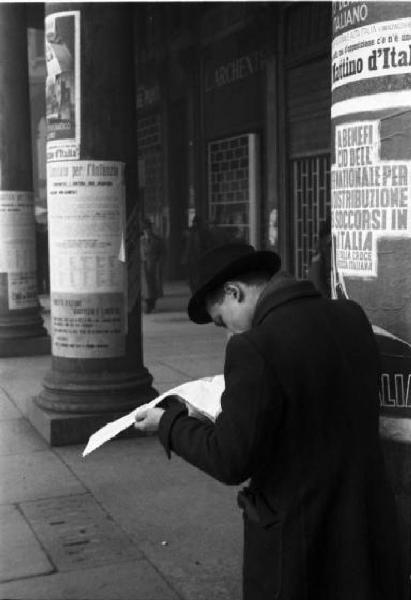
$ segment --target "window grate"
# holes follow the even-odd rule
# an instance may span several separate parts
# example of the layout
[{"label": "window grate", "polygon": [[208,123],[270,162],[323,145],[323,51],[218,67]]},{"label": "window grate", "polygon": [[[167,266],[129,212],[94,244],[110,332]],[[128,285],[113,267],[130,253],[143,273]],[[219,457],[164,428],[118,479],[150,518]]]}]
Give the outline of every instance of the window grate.
[{"label": "window grate", "polygon": [[221,230],[225,234],[227,241],[244,241],[257,244],[257,206],[259,201],[258,160],[258,136],[254,134],[245,134],[208,143],[209,202],[209,219],[212,226]]},{"label": "window grate", "polygon": [[163,158],[161,146],[162,140],[161,123],[159,114],[138,119],[137,127],[138,145],[138,157],[140,165],[139,174],[139,185],[144,205],[144,211],[146,215],[156,221],[158,215],[162,213],[163,205]]},{"label": "window grate", "polygon": [[291,161],[292,184],[292,197],[294,209],[294,233],[295,247],[294,251],[295,273],[297,279],[306,279],[312,258],[316,251],[318,244],[320,226],[326,219],[330,212],[331,199],[330,194],[330,157],[329,154],[295,159]]}]

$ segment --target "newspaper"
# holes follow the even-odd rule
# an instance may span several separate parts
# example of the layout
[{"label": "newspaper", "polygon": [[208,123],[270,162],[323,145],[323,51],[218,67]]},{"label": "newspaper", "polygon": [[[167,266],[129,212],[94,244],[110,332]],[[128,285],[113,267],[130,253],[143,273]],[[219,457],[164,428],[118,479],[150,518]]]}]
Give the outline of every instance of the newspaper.
[{"label": "newspaper", "polygon": [[117,435],[122,431],[133,425],[139,413],[143,413],[148,408],[154,407],[167,397],[173,395],[177,395],[186,405],[188,409],[189,415],[199,417],[205,416],[214,422],[221,411],[221,396],[225,386],[224,377],[222,374],[211,377],[206,377],[198,380],[190,381],[171,389],[160,395],[150,402],[138,407],[128,414],[114,421],[108,423],[96,432],[91,435],[82,455],[84,457]]}]

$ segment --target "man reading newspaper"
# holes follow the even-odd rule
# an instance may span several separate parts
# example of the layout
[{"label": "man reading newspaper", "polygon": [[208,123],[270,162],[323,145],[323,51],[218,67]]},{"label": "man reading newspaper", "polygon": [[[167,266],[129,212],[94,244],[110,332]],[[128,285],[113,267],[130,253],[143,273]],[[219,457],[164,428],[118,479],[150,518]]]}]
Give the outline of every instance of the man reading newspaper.
[{"label": "man reading newspaper", "polygon": [[249,483],[238,495],[238,502],[244,513],[243,599],[249,600],[403,600],[406,583],[401,567],[394,497],[386,478],[378,432],[378,387],[379,357],[371,326],[359,305],[349,300],[332,300],[322,297],[309,281],[299,281],[280,271],[280,258],[274,253],[256,250],[245,244],[230,244],[212,249],[200,259],[198,285],[189,302],[188,315],[197,324],[213,323],[233,333],[227,345],[224,370],[225,388],[221,398],[222,411],[214,421],[194,418],[180,402],[172,402],[165,408],[154,407],[139,413],[134,427],[143,431],[157,431],[169,458],[173,452],[228,486]]}]

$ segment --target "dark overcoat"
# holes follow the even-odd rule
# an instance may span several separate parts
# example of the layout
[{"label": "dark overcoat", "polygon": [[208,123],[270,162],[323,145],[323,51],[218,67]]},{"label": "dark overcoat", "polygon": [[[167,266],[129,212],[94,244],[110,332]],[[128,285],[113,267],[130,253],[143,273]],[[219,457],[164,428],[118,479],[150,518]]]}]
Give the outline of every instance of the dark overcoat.
[{"label": "dark overcoat", "polygon": [[214,424],[189,417],[181,405],[167,409],[160,421],[159,437],[169,454],[171,450],[220,481],[235,485],[250,479],[249,486],[239,493],[239,504],[244,510],[244,550],[243,587],[245,600],[399,600],[404,598],[405,582],[400,565],[394,498],[386,477],[378,434],[378,387],[379,357],[371,326],[361,308],[354,301],[326,299],[320,296],[311,283],[291,281],[278,289],[273,278],[264,291],[257,305],[252,330],[231,337],[227,345],[224,371],[226,388],[222,398],[222,412]]}]

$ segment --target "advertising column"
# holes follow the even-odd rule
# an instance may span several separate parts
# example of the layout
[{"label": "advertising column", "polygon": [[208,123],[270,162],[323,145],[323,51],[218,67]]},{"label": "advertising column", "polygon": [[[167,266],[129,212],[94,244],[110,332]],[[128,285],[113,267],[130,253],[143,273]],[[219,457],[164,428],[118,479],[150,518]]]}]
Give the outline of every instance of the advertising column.
[{"label": "advertising column", "polygon": [[332,174],[333,296],[353,298],[362,305],[371,321],[382,356],[382,366],[380,394],[381,418],[381,434],[385,441],[386,456],[404,521],[403,527],[408,562],[411,549],[409,545],[411,486],[411,458],[411,243],[411,4],[407,2],[337,2],[333,4],[332,83]]},{"label": "advertising column", "polygon": [[0,5],[0,12],[0,356],[11,356],[49,353],[50,341],[42,324],[37,291],[36,234],[32,180],[30,121],[27,46],[25,9],[23,5]]},{"label": "advertising column", "polygon": [[32,421],[53,446],[82,442],[101,425],[153,397],[152,378],[142,363],[139,287],[139,268],[136,125],[133,71],[133,5],[69,4],[59,5],[47,4],[45,25],[47,77],[46,88],[47,122],[47,177],[49,224],[52,349],[52,368],[43,381],[44,388],[33,405]]}]

